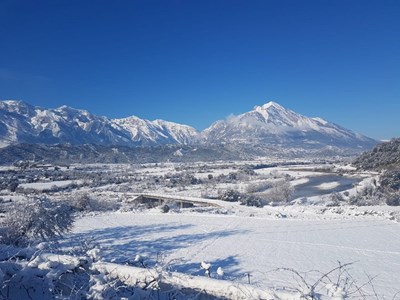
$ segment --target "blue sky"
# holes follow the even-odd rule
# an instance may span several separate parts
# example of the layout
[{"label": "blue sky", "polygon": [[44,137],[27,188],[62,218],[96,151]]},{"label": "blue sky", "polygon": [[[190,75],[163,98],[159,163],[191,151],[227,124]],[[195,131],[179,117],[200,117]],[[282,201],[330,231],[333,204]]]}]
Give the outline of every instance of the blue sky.
[{"label": "blue sky", "polygon": [[139,1],[94,1],[56,0],[42,1],[0,0],[0,99],[20,99],[35,105],[46,107],[56,107],[64,104],[114,118],[134,115],[149,119],[159,118],[187,124],[202,130],[217,119],[251,110],[255,106],[273,100],[288,108],[308,116],[319,116],[353,130],[378,139],[400,136],[400,1],[339,0],[325,1],[292,0],[234,1],[147,0]]}]

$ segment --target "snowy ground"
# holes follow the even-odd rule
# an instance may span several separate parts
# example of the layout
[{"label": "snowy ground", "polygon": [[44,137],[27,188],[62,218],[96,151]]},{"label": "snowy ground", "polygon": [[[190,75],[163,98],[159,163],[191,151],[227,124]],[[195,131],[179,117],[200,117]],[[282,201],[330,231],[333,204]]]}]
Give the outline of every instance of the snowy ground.
[{"label": "snowy ground", "polygon": [[[251,211],[228,215],[187,212],[162,214],[154,210],[140,213],[128,212],[123,213],[119,212],[84,217],[77,221],[72,233],[64,243],[64,247],[78,246],[81,240],[93,240],[103,248],[105,260],[121,263],[131,260],[138,254],[146,255],[148,263],[152,265],[158,254],[164,255],[164,262],[170,264],[172,270],[195,275],[204,275],[199,266],[202,261],[211,262],[214,275],[217,267],[222,267],[225,272],[224,278],[241,282],[247,282],[248,278],[246,274],[250,273],[251,283],[261,288],[282,287],[297,287],[296,281],[291,272],[278,272],[273,270],[280,267],[292,268],[300,272],[316,270],[327,272],[338,265],[337,261],[344,263],[355,262],[350,268],[351,273],[360,285],[369,280],[368,276],[374,277],[373,284],[377,293],[385,299],[391,299],[400,289],[400,224],[379,216],[368,216],[364,217],[346,216],[335,217],[327,215],[323,218],[317,216],[313,219],[311,210],[306,218],[298,217],[277,218],[283,214],[272,215],[268,207],[254,217],[245,214]],[[306,273],[308,283],[316,281],[321,275],[317,272]],[[372,294],[372,290],[369,285],[366,289]]]},{"label": "snowy ground", "polygon": [[[311,286],[324,273],[338,266],[338,262],[354,264],[348,267],[350,276],[361,286],[373,277],[373,287],[381,299],[392,299],[400,289],[400,208],[383,205],[362,207],[350,206],[350,198],[367,187],[375,186],[377,173],[361,173],[347,165],[308,164],[255,167],[269,162],[227,162],[221,163],[122,165],[74,165],[67,169],[60,168],[60,172],[39,169],[27,170],[15,193],[3,188],[0,195],[6,208],[14,202],[22,201],[32,193],[45,195],[55,200],[73,201],[87,195],[99,208],[82,212],[70,234],[60,243],[63,254],[78,253],[70,250],[81,247],[82,242],[99,245],[103,250],[104,260],[121,265],[133,260],[137,254],[146,256],[145,262],[150,268],[157,262],[169,267],[171,271],[203,277],[205,271],[200,269],[200,262],[212,263],[212,277],[230,280],[236,283],[246,283],[250,280],[252,285],[261,289],[298,288],[301,284],[293,272],[275,270],[279,268],[288,268],[298,271]],[[283,179],[287,179],[294,188],[294,193],[288,202],[271,203],[262,208],[248,207],[235,203],[206,198],[215,198],[219,192],[231,189],[244,193],[262,194],[269,184]],[[217,204],[218,207],[203,207],[180,209],[171,205],[172,211],[162,214],[159,208],[149,209],[137,206],[136,199],[139,193],[189,199],[202,201],[204,205]],[[375,298],[371,283],[363,287],[369,294],[365,299]],[[224,270],[223,276],[215,274],[219,266]],[[249,192],[251,186],[261,186],[260,190]],[[50,176],[62,172],[65,176]],[[337,193],[343,198],[335,201]],[[186,178],[200,179],[192,182]],[[55,180],[64,177],[73,179]],[[119,182],[109,180],[119,178]],[[109,205],[99,205],[105,201]]]},{"label": "snowy ground", "polygon": [[66,180],[62,181],[51,181],[47,182],[29,183],[24,183],[19,185],[20,188],[27,189],[27,188],[34,189],[40,191],[53,188],[54,187],[65,187],[72,184],[82,184],[84,180],[75,180],[77,181],[71,180]]}]

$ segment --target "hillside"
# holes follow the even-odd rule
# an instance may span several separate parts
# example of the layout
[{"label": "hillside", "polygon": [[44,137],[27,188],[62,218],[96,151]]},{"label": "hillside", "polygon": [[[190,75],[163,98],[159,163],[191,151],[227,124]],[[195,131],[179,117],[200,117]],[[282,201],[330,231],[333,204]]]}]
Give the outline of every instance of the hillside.
[{"label": "hillside", "polygon": [[353,164],[357,167],[361,169],[370,170],[374,170],[391,169],[400,168],[400,138],[392,139],[391,141],[378,144],[371,150],[366,152],[361,155],[355,160]]}]

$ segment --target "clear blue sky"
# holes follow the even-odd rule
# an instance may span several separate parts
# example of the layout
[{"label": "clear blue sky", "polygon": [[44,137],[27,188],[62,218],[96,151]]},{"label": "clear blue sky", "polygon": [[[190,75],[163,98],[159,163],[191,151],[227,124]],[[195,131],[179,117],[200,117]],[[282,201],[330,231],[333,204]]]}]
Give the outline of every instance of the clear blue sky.
[{"label": "clear blue sky", "polygon": [[400,136],[400,1],[338,0],[325,1],[291,0],[234,1],[204,0],[119,1],[59,0],[40,1],[0,0],[0,99],[20,99],[37,106],[56,107],[64,104],[114,118],[134,115],[149,119],[159,118],[188,124],[202,130],[217,119],[251,110],[254,106],[273,100],[288,108],[308,116],[319,116],[366,135],[380,139]]}]

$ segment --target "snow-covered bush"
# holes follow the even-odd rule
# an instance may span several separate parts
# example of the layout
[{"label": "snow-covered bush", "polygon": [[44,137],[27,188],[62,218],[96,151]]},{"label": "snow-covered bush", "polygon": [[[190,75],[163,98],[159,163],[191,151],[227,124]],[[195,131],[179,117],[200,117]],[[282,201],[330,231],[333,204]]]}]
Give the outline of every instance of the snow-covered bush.
[{"label": "snow-covered bush", "polygon": [[276,202],[288,202],[291,198],[294,192],[294,188],[291,184],[289,180],[285,179],[281,179],[274,182],[272,187],[265,193],[266,198],[271,201]]},{"label": "snow-covered bush", "polygon": [[[351,273],[351,265],[354,263],[347,263],[343,264],[338,260],[338,266],[324,273],[316,270],[304,273],[290,268],[279,268],[273,271],[286,272],[291,273],[293,276],[292,286],[289,285],[284,288],[288,290],[291,289],[298,292],[298,297],[283,298],[286,299],[303,299],[307,300],[328,299],[336,300],[353,299],[382,299],[374,292],[374,296],[363,289],[370,287],[374,290],[373,283],[372,284],[373,278],[367,275],[368,281],[364,283],[358,283],[353,277]],[[317,279],[311,279],[310,273],[318,274]],[[328,298],[323,297],[327,294]]]},{"label": "snow-covered bush", "polygon": [[262,207],[265,205],[264,201],[260,198],[256,196],[252,195],[243,195],[240,199],[241,204],[244,205],[249,206]]},{"label": "snow-covered bush", "polygon": [[77,195],[72,198],[70,202],[71,204],[76,210],[81,211],[110,211],[119,209],[120,207],[119,203],[109,201],[100,199],[98,199],[91,197],[86,193],[85,194]]},{"label": "snow-covered bush", "polygon": [[349,204],[353,205],[362,206],[380,205],[380,204],[384,203],[385,199],[384,194],[383,194],[381,189],[375,185],[373,184],[368,184],[357,190],[357,193],[354,195],[349,197]]},{"label": "snow-covered bush", "polygon": [[265,204],[263,200],[256,196],[247,194],[240,193],[239,191],[231,189],[227,190],[219,191],[218,196],[218,198],[225,201],[234,202],[239,202],[243,205],[250,206],[262,207]]},{"label": "snow-covered bush", "polygon": [[86,210],[89,206],[90,208],[90,198],[88,194],[86,193],[75,198],[75,202],[74,200],[73,203],[74,207],[78,209],[79,210]]},{"label": "snow-covered bush", "polygon": [[384,203],[391,206],[396,206],[400,205],[400,169],[386,170],[379,178],[379,183],[377,184],[375,180],[371,183],[359,189],[356,195],[350,198],[350,204],[363,205],[378,205]]},{"label": "snow-covered bush", "polygon": [[246,188],[246,192],[249,193],[255,193],[262,192],[272,187],[273,185],[274,184],[270,181],[264,181],[259,183],[249,184]]},{"label": "snow-covered bush", "polygon": [[363,196],[359,194],[356,194],[356,195],[349,197],[349,204],[351,205],[362,206],[366,206],[377,205],[382,204],[382,200],[380,197],[370,196]]},{"label": "snow-covered bush", "polygon": [[14,204],[6,213],[2,223],[3,229],[1,238],[1,242],[8,244],[20,245],[24,245],[33,240],[44,240],[59,236],[68,231],[71,227],[74,220],[73,211],[70,206],[60,202],[52,202],[47,198],[41,197],[43,198],[31,198],[26,200],[26,201]]},{"label": "snow-covered bush", "polygon": [[327,206],[331,207],[335,206],[339,206],[341,202],[343,202],[345,200],[342,194],[340,193],[331,193],[329,197],[329,203],[328,201]]},{"label": "snow-covered bush", "polygon": [[397,169],[393,170],[385,171],[380,177],[380,188],[385,191],[390,193],[391,192],[396,192],[400,191],[400,169]]},{"label": "snow-covered bush", "polygon": [[170,173],[166,174],[163,178],[156,178],[155,183],[160,183],[160,181],[165,181],[167,186],[172,188],[173,187],[179,187],[177,186],[183,187],[191,185],[195,185],[203,183],[202,182],[202,180],[194,176],[192,173],[188,172],[181,172],[179,173]]},{"label": "snow-covered bush", "polygon": [[52,259],[48,259],[48,255],[42,255],[35,251],[29,254],[28,251],[24,251],[25,256],[21,256],[18,251],[18,259],[16,260],[11,257],[7,259],[0,261],[0,274],[4,277],[0,281],[0,299],[43,299],[47,300],[54,299],[88,299],[86,298],[90,277],[90,270],[91,262],[85,259],[81,259],[76,257],[69,257],[54,255]]},{"label": "snow-covered bush", "polygon": [[218,192],[218,198],[222,200],[231,202],[235,202],[239,201],[241,197],[241,193],[238,191],[233,189],[229,189],[227,190],[223,190]]}]

